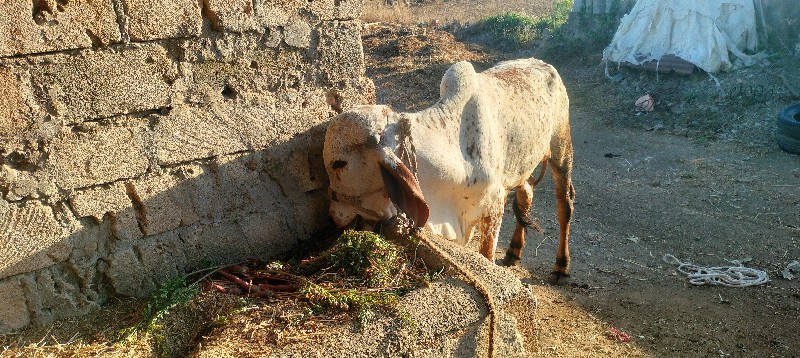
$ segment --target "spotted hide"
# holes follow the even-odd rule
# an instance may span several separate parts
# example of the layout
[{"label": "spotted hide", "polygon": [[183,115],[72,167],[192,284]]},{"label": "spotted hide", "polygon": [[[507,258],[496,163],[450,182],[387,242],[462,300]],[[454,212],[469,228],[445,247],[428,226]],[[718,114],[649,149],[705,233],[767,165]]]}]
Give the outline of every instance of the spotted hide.
[{"label": "spotted hide", "polygon": [[359,216],[367,225],[396,215],[399,209],[416,223],[448,239],[465,244],[474,235],[480,235],[480,253],[490,260],[494,259],[507,194],[514,189],[514,211],[517,217],[516,229],[505,258],[505,263],[514,264],[519,261],[524,242],[525,229],[532,224],[527,217],[532,201],[534,181],[531,175],[540,163],[543,172],[549,164],[553,172],[560,228],[560,240],[553,272],[557,278],[569,275],[568,237],[575,193],[571,180],[571,172],[573,153],[570,134],[567,93],[558,73],[552,66],[534,58],[503,62],[478,74],[469,62],[459,62],[450,67],[441,80],[439,101],[429,108],[415,113],[399,113],[384,105],[358,106],[345,111],[333,119],[327,130],[324,146],[324,162],[330,178],[331,216],[338,226],[347,226]]}]

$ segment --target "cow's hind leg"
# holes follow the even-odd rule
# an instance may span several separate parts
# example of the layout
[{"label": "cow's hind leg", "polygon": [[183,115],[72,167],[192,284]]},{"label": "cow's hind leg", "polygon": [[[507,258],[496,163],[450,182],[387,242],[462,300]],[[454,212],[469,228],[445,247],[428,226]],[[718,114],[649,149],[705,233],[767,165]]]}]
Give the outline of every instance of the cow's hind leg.
[{"label": "cow's hind leg", "polygon": [[514,188],[515,194],[515,198],[512,206],[516,221],[516,227],[509,248],[506,253],[503,264],[507,266],[512,266],[517,264],[521,259],[521,253],[525,245],[525,235],[528,229],[533,229],[540,234],[544,234],[542,228],[535,222],[529,218],[529,212],[532,205],[535,186],[541,181],[547,169],[547,157],[541,163],[540,173],[536,179],[532,177],[523,184]]},{"label": "cow's hind leg", "polygon": [[503,265],[511,266],[516,265],[521,259],[521,254],[525,244],[525,235],[527,228],[536,225],[529,219],[528,214],[532,204],[533,194],[533,188],[527,181],[523,184],[514,188],[515,194],[515,199],[512,204],[514,213],[516,218],[516,226],[510,244],[503,261]]},{"label": "cow's hind leg", "polygon": [[560,238],[556,257],[556,261],[552,272],[555,281],[562,277],[569,277],[569,272],[570,258],[568,241],[570,228],[570,224],[574,208],[573,203],[575,195],[575,190],[571,179],[573,155],[572,146],[568,130],[565,136],[561,138],[562,142],[551,150],[552,154],[550,160],[555,186],[555,193],[557,201],[557,211],[560,228]]}]

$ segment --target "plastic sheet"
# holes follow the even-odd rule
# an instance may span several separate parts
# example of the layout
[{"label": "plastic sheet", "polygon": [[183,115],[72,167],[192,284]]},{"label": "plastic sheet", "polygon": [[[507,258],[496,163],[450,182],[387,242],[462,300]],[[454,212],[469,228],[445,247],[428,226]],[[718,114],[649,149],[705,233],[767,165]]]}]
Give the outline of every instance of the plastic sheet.
[{"label": "plastic sheet", "polygon": [[754,52],[758,42],[755,4],[750,0],[700,1],[690,0],[639,0],[628,15],[621,19],[621,23],[611,43],[603,52],[603,61],[620,63],[625,62],[637,65],[641,65],[649,61],[659,61],[664,55],[673,55],[692,63],[706,72],[715,73],[721,70],[729,70],[739,65],[750,65],[755,59],[744,52]]}]

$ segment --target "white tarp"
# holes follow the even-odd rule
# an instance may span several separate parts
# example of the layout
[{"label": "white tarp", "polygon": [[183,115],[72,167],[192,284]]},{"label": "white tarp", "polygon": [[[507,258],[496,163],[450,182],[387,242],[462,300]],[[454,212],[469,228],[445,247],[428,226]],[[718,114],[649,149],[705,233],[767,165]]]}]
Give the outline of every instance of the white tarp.
[{"label": "white tarp", "polygon": [[621,19],[621,23],[611,43],[603,52],[603,61],[616,63],[627,62],[638,65],[651,60],[659,61],[664,55],[674,55],[692,63],[709,73],[730,69],[734,67],[732,58],[741,60],[743,64],[749,64],[753,61],[744,51],[754,51],[758,43],[755,6],[752,0],[733,0],[711,1],[685,0],[638,0],[631,12]]}]

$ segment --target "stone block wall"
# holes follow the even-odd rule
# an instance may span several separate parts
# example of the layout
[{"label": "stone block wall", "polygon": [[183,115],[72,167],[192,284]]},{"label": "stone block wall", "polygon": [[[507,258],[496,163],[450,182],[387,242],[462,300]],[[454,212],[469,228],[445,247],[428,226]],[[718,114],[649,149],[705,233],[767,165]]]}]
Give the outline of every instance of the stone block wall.
[{"label": "stone block wall", "polygon": [[160,283],[194,269],[256,257],[268,259],[299,245],[326,221],[326,176],[320,159],[325,124],[340,108],[359,103],[374,103],[374,85],[365,77],[360,35],[361,0],[8,0],[0,2],[0,129],[0,303],[0,332],[88,313],[113,295],[148,296]]}]

